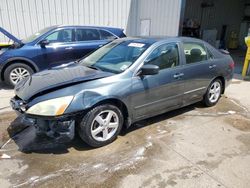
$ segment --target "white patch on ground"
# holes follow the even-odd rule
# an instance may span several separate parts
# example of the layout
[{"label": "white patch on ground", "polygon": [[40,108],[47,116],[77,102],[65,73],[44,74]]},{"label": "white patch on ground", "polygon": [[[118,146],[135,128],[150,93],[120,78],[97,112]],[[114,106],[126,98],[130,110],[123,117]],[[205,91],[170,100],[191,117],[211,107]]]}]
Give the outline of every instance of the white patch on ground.
[{"label": "white patch on ground", "polygon": [[12,158],[8,155],[4,153],[4,154],[1,155],[1,159],[8,159]]},{"label": "white patch on ground", "polygon": [[14,174],[22,174],[28,167],[28,165],[23,165],[21,160],[13,159],[4,159],[0,160],[0,187],[10,187],[11,183],[9,181],[9,177]]},{"label": "white patch on ground", "polygon": [[232,99],[228,99],[236,105],[243,109],[244,111],[248,113],[249,111],[247,108],[239,103]]},{"label": "white patch on ground", "polygon": [[96,184],[96,176],[100,175],[101,174],[105,174],[105,176],[100,177],[97,182],[103,182],[107,178],[111,176],[113,171],[114,172],[120,170],[131,168],[129,169],[135,169],[137,164],[141,161],[145,159],[145,153],[148,148],[152,147],[152,142],[146,142],[143,146],[139,146],[134,150],[130,152],[126,151],[122,152],[118,155],[113,155],[107,156],[108,159],[106,163],[101,162],[99,161],[103,161],[103,159],[99,159],[97,158],[95,163],[84,163],[80,165],[76,166],[67,166],[67,168],[63,169],[47,174],[43,176],[34,176],[22,183],[13,186],[16,187],[26,187],[40,185],[38,184],[47,181],[52,180],[70,173],[74,174],[75,176],[88,177],[88,183],[95,182]]},{"label": "white patch on ground", "polygon": [[99,168],[105,166],[105,164],[101,163],[94,165],[93,168]]},{"label": "white patch on ground", "polygon": [[31,178],[24,182],[20,184],[15,185],[12,187],[16,188],[21,187],[25,187],[29,185],[33,186],[37,184],[38,183],[43,182],[47,180],[55,178],[60,176],[64,173],[62,172],[67,172],[70,170],[68,169],[62,169],[53,173],[47,174],[49,175],[39,176],[32,176]]},{"label": "white patch on ground", "polygon": [[195,111],[196,110],[188,112],[184,115],[189,116],[202,116],[213,117],[217,117],[219,115],[223,116],[226,115],[233,115],[238,113],[236,112],[231,110],[226,112],[222,112],[212,113],[203,112]]},{"label": "white patch on ground", "polygon": [[163,134],[168,132],[165,130],[156,130],[160,133],[158,134]]},{"label": "white patch on ground", "polygon": [[230,114],[236,114],[236,112],[231,110],[227,112]]}]

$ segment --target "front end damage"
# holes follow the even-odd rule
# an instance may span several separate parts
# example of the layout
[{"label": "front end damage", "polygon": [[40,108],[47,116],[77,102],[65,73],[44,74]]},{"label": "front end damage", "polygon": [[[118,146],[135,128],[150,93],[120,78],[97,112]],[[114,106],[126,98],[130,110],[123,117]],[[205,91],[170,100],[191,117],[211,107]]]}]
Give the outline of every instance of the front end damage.
[{"label": "front end damage", "polygon": [[36,135],[41,136],[45,135],[51,138],[55,139],[55,141],[62,142],[67,142],[73,139],[75,135],[75,131],[76,121],[78,117],[81,114],[77,113],[55,117],[45,117],[41,116],[31,115],[25,113],[25,104],[26,103],[21,100],[16,98],[12,98],[10,102],[11,106],[15,110],[17,114],[22,114],[21,123],[28,126],[34,126],[36,131]]},{"label": "front end damage", "polygon": [[49,137],[54,139],[59,142],[65,142],[70,141],[74,138],[75,134],[75,123],[76,121],[73,116],[71,117],[61,117],[53,119],[36,117],[32,117],[28,115],[24,114],[22,118],[22,124],[24,124],[28,126],[34,126],[36,131],[36,135],[40,136],[44,136],[45,135]]}]

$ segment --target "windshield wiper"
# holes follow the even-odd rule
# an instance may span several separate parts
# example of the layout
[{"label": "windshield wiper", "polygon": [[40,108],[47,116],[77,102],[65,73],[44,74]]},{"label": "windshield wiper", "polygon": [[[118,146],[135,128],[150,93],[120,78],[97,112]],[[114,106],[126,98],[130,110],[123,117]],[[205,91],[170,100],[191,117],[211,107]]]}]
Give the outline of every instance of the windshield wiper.
[{"label": "windshield wiper", "polygon": [[101,70],[101,69],[93,65],[83,65],[89,68],[97,70]]}]

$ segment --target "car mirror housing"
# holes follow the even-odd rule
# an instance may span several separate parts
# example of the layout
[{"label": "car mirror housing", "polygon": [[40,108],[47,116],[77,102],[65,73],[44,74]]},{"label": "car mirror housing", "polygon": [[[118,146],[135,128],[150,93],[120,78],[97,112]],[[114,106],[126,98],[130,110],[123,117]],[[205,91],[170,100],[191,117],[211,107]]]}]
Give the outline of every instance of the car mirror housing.
[{"label": "car mirror housing", "polygon": [[41,47],[44,47],[50,43],[49,40],[45,39],[41,41],[39,42],[41,43],[39,43]]},{"label": "car mirror housing", "polygon": [[143,65],[140,70],[140,75],[154,75],[159,73],[159,66],[150,64],[145,64],[147,65]]}]

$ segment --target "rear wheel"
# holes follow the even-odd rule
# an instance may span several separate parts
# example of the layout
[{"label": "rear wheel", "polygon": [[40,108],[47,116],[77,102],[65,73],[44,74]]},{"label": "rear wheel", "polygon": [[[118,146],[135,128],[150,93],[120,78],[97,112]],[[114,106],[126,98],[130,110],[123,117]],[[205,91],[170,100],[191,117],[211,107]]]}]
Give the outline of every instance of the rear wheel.
[{"label": "rear wheel", "polygon": [[108,144],[114,141],[117,137],[121,130],[123,123],[124,119],[122,113],[119,108],[113,105],[109,104],[104,104],[95,107],[86,114],[83,118],[78,127],[78,130],[79,134],[83,141],[84,141],[88,144],[93,147],[100,147]]},{"label": "rear wheel", "polygon": [[222,90],[222,83],[220,79],[215,79],[210,85],[208,88],[203,101],[206,106],[211,107],[209,106],[214,106],[219,100],[221,96]]},{"label": "rear wheel", "polygon": [[23,63],[14,63],[7,67],[4,73],[4,79],[7,84],[14,87],[18,82],[24,78],[28,77],[29,76],[34,73],[33,69],[29,66]]}]

